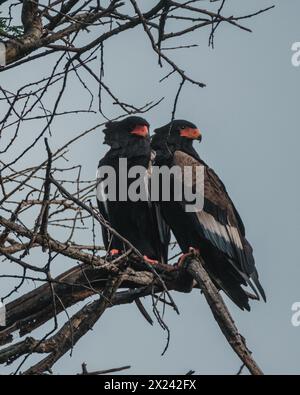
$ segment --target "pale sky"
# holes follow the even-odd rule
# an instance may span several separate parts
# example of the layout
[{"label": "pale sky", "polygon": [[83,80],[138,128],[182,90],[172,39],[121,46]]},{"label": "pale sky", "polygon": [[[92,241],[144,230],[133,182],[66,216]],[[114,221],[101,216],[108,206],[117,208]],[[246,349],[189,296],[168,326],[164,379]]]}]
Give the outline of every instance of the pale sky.
[{"label": "pale sky", "polygon": [[[300,374],[300,328],[291,325],[292,304],[300,300],[300,255],[299,248],[300,214],[298,206],[300,198],[299,174],[299,102],[300,68],[291,66],[292,44],[300,40],[299,22],[300,6],[299,1],[259,0],[245,1],[229,0],[224,15],[243,14],[275,4],[276,8],[270,12],[244,22],[254,33],[248,33],[227,25],[222,25],[216,34],[214,51],[207,47],[209,29],[195,32],[181,40],[181,44],[195,42],[200,47],[170,52],[170,56],[194,78],[206,83],[207,87],[202,89],[186,84],[180,97],[176,117],[190,120],[201,129],[203,136],[202,144],[197,146],[198,154],[219,174],[245,222],[247,236],[253,247],[258,271],[268,299],[267,304],[254,302],[250,313],[241,311],[226,299],[240,332],[245,336],[255,359],[266,374]],[[171,341],[168,352],[161,358],[167,336],[157,323],[152,327],[143,319],[134,304],[109,309],[91,331],[75,347],[72,358],[66,355],[55,365],[53,371],[62,374],[79,372],[82,361],[87,362],[89,371],[131,364],[130,374],[184,374],[192,368],[198,374],[235,374],[241,364],[221,333],[202,295],[197,290],[189,294],[172,293],[180,311],[180,316],[167,309],[166,321],[171,330]],[[139,104],[165,96],[165,100],[145,116],[153,129],[170,121],[173,100],[178,86],[178,78],[174,77],[161,85],[157,81],[167,73],[157,66],[157,60],[142,30],[134,30],[114,39],[104,47],[106,59],[105,80],[122,99]],[[70,163],[81,163],[86,177],[95,177],[98,160],[108,148],[102,145],[103,136],[99,130],[88,137],[85,141],[74,145],[70,157]],[[59,120],[53,124],[50,144],[55,147],[101,120],[101,115],[81,115]],[[18,70],[18,79],[14,71],[1,75],[1,85],[15,89],[24,77],[30,81],[42,72],[43,60]],[[64,106],[70,108],[70,98],[74,108],[87,107],[88,96],[77,83],[69,87]],[[36,164],[45,159],[42,141],[27,162]],[[32,139],[37,131],[24,126],[24,143]],[[56,263],[58,272],[68,268],[65,258],[59,257]],[[109,103],[105,103],[107,114],[112,117],[116,114]],[[4,294],[12,284],[0,283]],[[145,303],[151,313],[151,301],[146,299]],[[81,244],[90,240],[88,236],[82,236]],[[37,337],[45,332],[38,330],[33,335]],[[12,370],[0,367],[0,373]],[[16,145],[16,153],[22,148]]]}]

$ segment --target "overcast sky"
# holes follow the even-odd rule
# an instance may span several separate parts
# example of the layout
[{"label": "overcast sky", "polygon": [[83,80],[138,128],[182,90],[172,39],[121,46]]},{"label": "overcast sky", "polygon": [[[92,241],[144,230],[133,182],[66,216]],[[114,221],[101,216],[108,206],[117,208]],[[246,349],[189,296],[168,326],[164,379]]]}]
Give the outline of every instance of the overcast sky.
[{"label": "overcast sky", "polygon": [[[299,102],[300,68],[293,67],[291,61],[293,43],[300,40],[299,16],[300,12],[300,1],[258,0],[247,1],[230,0],[224,14],[243,14],[274,4],[275,10],[244,22],[253,30],[251,34],[223,24],[215,36],[215,50],[207,48],[209,30],[194,33],[180,42],[194,41],[199,47],[173,52],[170,56],[187,70],[192,77],[207,84],[206,88],[200,89],[190,85],[185,85],[178,104],[177,117],[187,119],[198,125],[203,135],[202,143],[196,147],[200,155],[222,178],[245,223],[247,236],[253,246],[258,270],[267,295],[268,304],[253,302],[251,312],[242,312],[229,301],[229,307],[256,360],[265,373],[274,374],[281,373],[300,374],[300,327],[292,327],[291,320],[293,303],[300,300],[300,254],[299,250],[300,220],[299,204],[300,198],[299,175]],[[171,343],[166,355],[161,357],[167,336],[156,323],[151,328],[133,305],[110,308],[95,326],[75,347],[72,358],[66,355],[53,368],[56,373],[77,373],[83,361],[87,361],[89,371],[130,364],[132,374],[183,374],[192,368],[199,374],[231,374],[238,371],[240,363],[222,335],[203,297],[196,290],[189,294],[173,293],[174,298],[180,309],[180,316],[167,309],[166,321],[171,329]],[[125,100],[140,104],[151,99],[166,98],[159,106],[145,116],[153,129],[169,121],[178,81],[175,77],[162,84],[157,81],[166,73],[157,67],[157,60],[140,29],[114,39],[104,48],[106,59],[105,81]],[[97,131],[89,136],[83,144],[74,145],[71,155],[73,162],[81,161],[86,177],[94,178],[98,161],[107,148],[102,145],[103,135]],[[55,147],[101,120],[100,114],[75,116],[56,122],[50,144]],[[1,84],[15,88],[23,77],[33,80],[40,71],[43,60],[23,69],[17,80],[14,72],[1,74]],[[80,108],[90,99],[78,84],[68,88],[68,95]],[[35,165],[45,158],[37,147],[30,159]],[[30,140],[37,131],[24,126],[24,142]],[[107,104],[108,116],[115,115],[114,110]],[[65,258],[59,258],[60,270],[63,266]],[[3,284],[4,293],[8,284]]]}]

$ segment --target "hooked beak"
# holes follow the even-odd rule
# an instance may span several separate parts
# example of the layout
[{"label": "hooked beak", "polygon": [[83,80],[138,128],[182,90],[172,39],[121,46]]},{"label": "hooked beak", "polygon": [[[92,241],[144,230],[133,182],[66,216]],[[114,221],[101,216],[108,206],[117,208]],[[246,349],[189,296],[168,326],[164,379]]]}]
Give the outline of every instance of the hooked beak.
[{"label": "hooked beak", "polygon": [[144,125],[138,125],[129,133],[139,136],[144,137],[144,138],[148,136],[149,132],[148,126]]},{"label": "hooked beak", "polygon": [[185,137],[189,139],[201,141],[202,139],[202,135],[199,129],[197,128],[186,128],[180,131],[180,136]]}]

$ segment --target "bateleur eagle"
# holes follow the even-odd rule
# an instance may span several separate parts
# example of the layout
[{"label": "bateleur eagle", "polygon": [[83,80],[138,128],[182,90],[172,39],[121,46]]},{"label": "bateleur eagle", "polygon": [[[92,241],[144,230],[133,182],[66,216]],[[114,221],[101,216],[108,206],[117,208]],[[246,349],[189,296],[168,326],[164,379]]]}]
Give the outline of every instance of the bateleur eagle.
[{"label": "bateleur eagle", "polygon": [[[125,197],[120,198],[120,190],[125,188],[126,195],[135,178],[127,178],[128,172],[135,166],[140,166],[145,175],[145,191],[147,192],[151,163],[151,151],[149,133],[149,123],[144,119],[133,115],[123,120],[119,121],[108,122],[104,131],[105,136],[104,143],[109,145],[110,149],[99,162],[97,182],[97,201],[100,212],[109,225],[141,252],[148,263],[167,262],[169,238],[169,230],[159,213],[158,208],[151,203],[149,194],[147,200],[133,201]],[[111,234],[106,227],[102,225],[102,234],[105,247],[110,255],[116,255],[128,250],[128,246],[119,238]],[[114,170],[116,177],[116,198],[111,200],[104,185],[105,177],[99,177],[100,170],[104,166],[108,166]],[[120,159],[127,159],[127,169],[123,169],[123,163],[120,167]]]},{"label": "bateleur eagle", "polygon": [[[178,166],[182,169],[186,166],[191,166],[194,172],[197,166],[204,166],[204,208],[190,212],[186,211],[187,202],[183,196],[182,201],[159,201],[161,213],[173,232],[183,253],[188,253],[190,248],[198,249],[204,261],[206,269],[217,287],[222,290],[242,309],[250,310],[249,298],[259,299],[259,293],[266,300],[264,291],[259,281],[251,246],[245,236],[245,229],[242,221],[222,182],[217,175],[199,156],[193,146],[193,140],[201,140],[201,133],[193,123],[183,120],[176,120],[156,130],[152,140],[151,145],[156,154],[154,165],[160,166]],[[249,284],[255,295],[251,294],[243,288]],[[192,183],[196,182],[194,176]]]}]

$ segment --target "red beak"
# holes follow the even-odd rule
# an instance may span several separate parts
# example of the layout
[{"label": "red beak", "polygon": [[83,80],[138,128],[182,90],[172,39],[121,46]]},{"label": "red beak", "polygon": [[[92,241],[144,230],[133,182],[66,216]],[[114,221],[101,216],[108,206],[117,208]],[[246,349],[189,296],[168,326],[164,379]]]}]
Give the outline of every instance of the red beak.
[{"label": "red beak", "polygon": [[180,136],[182,136],[191,139],[196,139],[201,140],[201,133],[199,129],[197,128],[186,128],[180,131]]},{"label": "red beak", "polygon": [[132,134],[139,136],[144,137],[144,138],[148,136],[149,130],[148,131],[148,126],[144,125],[138,125],[131,131],[131,135]]}]

